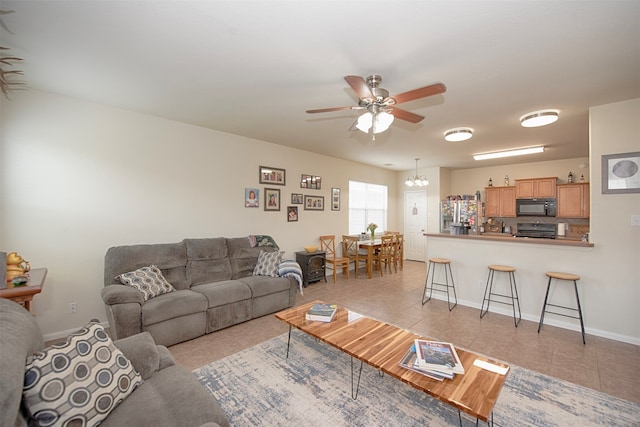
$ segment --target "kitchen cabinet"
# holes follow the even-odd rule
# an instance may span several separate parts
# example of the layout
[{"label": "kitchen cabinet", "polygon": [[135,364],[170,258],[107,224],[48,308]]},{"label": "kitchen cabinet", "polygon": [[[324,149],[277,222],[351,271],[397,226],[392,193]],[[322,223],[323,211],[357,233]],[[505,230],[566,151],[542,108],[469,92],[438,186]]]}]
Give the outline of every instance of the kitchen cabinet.
[{"label": "kitchen cabinet", "polygon": [[557,218],[589,218],[590,212],[590,190],[589,183],[574,183],[570,184],[557,184]]},{"label": "kitchen cabinet", "polygon": [[505,187],[485,187],[486,196],[485,199],[485,217],[516,217],[516,205],[515,201],[516,197],[516,186],[507,186]]},{"label": "kitchen cabinet", "polygon": [[519,179],[516,180],[516,199],[529,198],[556,198],[557,178],[555,177],[549,177],[547,178]]}]

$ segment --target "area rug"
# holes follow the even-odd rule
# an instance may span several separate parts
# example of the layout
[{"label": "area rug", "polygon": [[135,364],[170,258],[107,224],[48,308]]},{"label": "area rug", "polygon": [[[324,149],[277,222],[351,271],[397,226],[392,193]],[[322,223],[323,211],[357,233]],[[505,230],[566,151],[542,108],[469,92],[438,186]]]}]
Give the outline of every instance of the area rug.
[{"label": "area rug", "polygon": [[[377,370],[365,364],[356,401],[351,396],[351,360],[349,356],[295,329],[292,334],[289,357],[286,359],[287,333],[195,370],[194,375],[216,398],[234,426],[460,426],[458,411],[447,405],[387,375],[380,376]],[[640,405],[516,366],[511,365],[511,370],[494,409],[494,422],[496,426],[640,426]],[[463,413],[463,425],[475,425],[475,420]]]}]

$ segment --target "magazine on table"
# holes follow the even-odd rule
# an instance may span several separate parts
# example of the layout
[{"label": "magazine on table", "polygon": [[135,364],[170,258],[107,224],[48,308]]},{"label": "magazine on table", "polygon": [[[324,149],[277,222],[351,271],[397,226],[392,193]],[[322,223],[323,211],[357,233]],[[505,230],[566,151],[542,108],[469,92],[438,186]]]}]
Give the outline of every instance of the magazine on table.
[{"label": "magazine on table", "polygon": [[305,318],[312,321],[331,322],[335,316],[337,309],[337,304],[316,303],[306,312]]},{"label": "magazine on table", "polygon": [[454,376],[454,374],[450,374],[418,368],[415,364],[416,360],[416,354],[415,345],[411,345],[411,346],[407,352],[399,362],[399,366],[426,376],[439,381],[443,381],[445,378],[452,379]]},{"label": "magazine on table", "polygon": [[458,356],[454,346],[450,343],[417,339],[416,338],[415,343],[417,357],[416,358],[416,366],[422,369],[434,370],[447,373],[464,374],[465,370]]}]

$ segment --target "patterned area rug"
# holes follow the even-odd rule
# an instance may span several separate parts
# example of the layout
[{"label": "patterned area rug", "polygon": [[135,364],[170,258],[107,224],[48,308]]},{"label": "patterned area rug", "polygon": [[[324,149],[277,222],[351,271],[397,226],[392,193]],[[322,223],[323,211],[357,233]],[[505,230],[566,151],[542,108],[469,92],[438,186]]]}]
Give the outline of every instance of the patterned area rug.
[{"label": "patterned area rug", "polygon": [[[292,334],[289,358],[286,359],[287,334],[275,338],[193,371],[196,377],[218,400],[234,426],[460,426],[457,410],[387,375],[379,376],[378,371],[364,364],[357,401],[351,398],[351,360],[349,356],[295,329]],[[511,370],[494,410],[494,422],[496,426],[640,426],[640,405],[561,380],[511,365]],[[463,413],[463,425],[475,425],[475,420]]]}]

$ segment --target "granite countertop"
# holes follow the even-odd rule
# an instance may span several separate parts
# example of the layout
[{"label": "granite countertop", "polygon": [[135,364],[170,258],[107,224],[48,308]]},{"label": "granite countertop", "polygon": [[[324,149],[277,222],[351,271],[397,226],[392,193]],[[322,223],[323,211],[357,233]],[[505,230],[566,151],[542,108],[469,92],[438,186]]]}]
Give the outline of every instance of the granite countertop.
[{"label": "granite countertop", "polygon": [[480,235],[467,234],[465,235],[452,235],[448,233],[425,233],[424,235],[428,237],[438,237],[468,240],[480,240],[491,241],[508,242],[530,244],[539,244],[557,246],[588,247],[594,247],[594,243],[584,242],[581,239],[572,237],[560,237],[556,239],[533,238],[521,237],[516,237],[511,234],[503,233],[484,233]]}]

